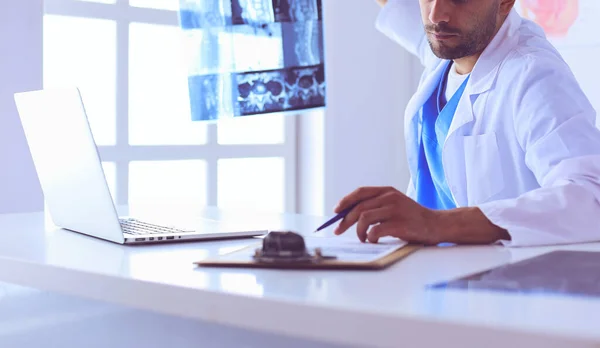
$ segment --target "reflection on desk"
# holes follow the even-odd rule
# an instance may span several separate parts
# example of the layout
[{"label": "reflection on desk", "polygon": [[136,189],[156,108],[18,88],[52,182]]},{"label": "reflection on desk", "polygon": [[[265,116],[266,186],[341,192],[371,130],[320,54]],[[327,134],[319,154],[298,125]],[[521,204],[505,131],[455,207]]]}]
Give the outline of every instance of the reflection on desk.
[{"label": "reflection on desk", "polygon": [[480,289],[507,292],[528,293],[600,297],[600,252],[557,250],[529,259],[495,268],[455,280],[433,285],[432,288]]}]

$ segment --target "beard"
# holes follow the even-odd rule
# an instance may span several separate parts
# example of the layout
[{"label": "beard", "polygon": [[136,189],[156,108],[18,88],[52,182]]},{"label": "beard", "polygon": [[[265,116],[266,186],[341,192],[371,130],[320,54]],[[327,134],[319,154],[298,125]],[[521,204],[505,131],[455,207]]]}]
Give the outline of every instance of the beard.
[{"label": "beard", "polygon": [[442,41],[438,41],[428,36],[429,45],[433,52],[438,58],[452,60],[470,56],[481,53],[490,43],[496,31],[496,18],[498,11],[498,7],[492,5],[489,11],[484,17],[479,19],[471,30],[464,32],[458,29],[452,28],[443,22],[437,25],[425,25],[426,32],[446,34],[457,34],[456,39],[452,41],[458,41],[458,43],[451,45]]}]

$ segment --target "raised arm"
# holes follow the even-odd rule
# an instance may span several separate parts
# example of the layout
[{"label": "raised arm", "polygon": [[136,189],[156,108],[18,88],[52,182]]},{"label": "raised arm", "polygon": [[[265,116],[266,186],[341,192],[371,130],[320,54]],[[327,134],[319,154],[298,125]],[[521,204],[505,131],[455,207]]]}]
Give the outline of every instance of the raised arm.
[{"label": "raised arm", "polygon": [[419,1],[415,0],[375,0],[382,8],[376,20],[376,28],[388,37],[402,46],[411,53],[417,56],[423,65],[428,65],[431,61],[436,59],[428,44],[425,33],[420,10]]}]

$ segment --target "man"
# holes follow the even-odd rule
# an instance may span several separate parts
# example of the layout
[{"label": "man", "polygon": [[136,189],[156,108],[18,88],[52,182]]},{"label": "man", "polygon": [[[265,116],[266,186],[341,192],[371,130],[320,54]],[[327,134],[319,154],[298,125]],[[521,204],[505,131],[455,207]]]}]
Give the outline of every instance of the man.
[{"label": "man", "polygon": [[447,242],[461,244],[486,244],[500,242],[508,246],[574,243],[600,240],[600,132],[595,126],[595,112],[566,64],[535,23],[520,17],[513,8],[515,0],[377,0],[383,8],[376,22],[378,29],[419,58],[425,68],[418,90],[409,103],[405,115],[405,134],[411,181],[406,195],[391,187],[363,187],[343,198],[336,208],[335,213],[358,203],[336,228],[335,234],[342,234],[355,224],[359,239],[376,243],[383,236],[393,236],[411,242],[429,244]]}]

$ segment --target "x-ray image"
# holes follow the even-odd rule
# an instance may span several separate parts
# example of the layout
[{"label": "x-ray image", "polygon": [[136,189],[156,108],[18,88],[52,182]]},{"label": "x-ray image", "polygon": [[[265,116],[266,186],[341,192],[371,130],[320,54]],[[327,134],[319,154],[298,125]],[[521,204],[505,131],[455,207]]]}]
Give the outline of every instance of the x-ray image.
[{"label": "x-ray image", "polygon": [[221,118],[234,117],[321,107],[325,105],[325,76],[321,0],[180,0],[179,22],[184,35],[184,50],[188,67],[188,86],[193,121],[217,120]]},{"label": "x-ray image", "polygon": [[282,28],[282,23],[272,23],[266,24],[259,28],[249,25],[239,25],[233,26],[231,35],[232,39],[231,51],[229,54],[233,59],[235,65],[233,68],[234,72],[241,73],[252,71],[262,71],[282,69],[286,67],[284,60],[284,50]]},{"label": "x-ray image", "polygon": [[273,4],[271,0],[231,0],[232,6],[232,24],[255,24],[260,25],[275,22]]},{"label": "x-ray image", "polygon": [[272,0],[273,6],[274,8],[276,21],[281,22],[289,22],[314,21],[321,20],[321,0]]},{"label": "x-ray image", "polygon": [[308,66],[317,65],[324,61],[323,36],[321,22],[316,20],[282,23],[282,32],[284,61],[286,66]]},{"label": "x-ray image", "polygon": [[324,72],[321,65],[314,67],[295,67],[269,72],[253,72],[237,75],[238,96],[239,110],[240,115],[248,115],[310,108],[324,105]]},{"label": "x-ray image", "polygon": [[181,29],[187,30],[201,28],[205,28],[229,26],[232,24],[232,5],[231,0],[180,0],[179,20]]},{"label": "x-ray image", "polygon": [[232,75],[226,74],[220,75],[202,75],[192,76],[188,78],[188,82],[190,98],[190,105],[193,121],[206,121],[217,120],[221,118],[225,118],[240,114],[238,104],[234,99],[237,94],[237,86]]}]

